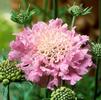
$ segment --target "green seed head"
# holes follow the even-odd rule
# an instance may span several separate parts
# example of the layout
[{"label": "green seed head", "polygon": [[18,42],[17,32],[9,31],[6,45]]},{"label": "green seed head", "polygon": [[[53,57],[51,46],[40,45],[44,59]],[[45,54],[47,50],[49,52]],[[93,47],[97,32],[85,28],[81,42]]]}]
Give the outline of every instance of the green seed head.
[{"label": "green seed head", "polygon": [[78,5],[72,4],[74,5],[68,8],[68,12],[73,16],[77,16],[86,15],[90,13],[91,13],[91,9],[93,8],[86,7],[88,8],[83,8],[82,5]]},{"label": "green seed head", "polygon": [[19,24],[26,25],[30,24],[32,20],[32,16],[35,12],[32,10],[30,10],[30,6],[28,6],[28,8],[24,10],[20,7],[18,10],[19,11],[12,11],[12,13],[11,20]]},{"label": "green seed head", "polygon": [[99,43],[94,44],[96,43],[92,43],[92,53],[94,57],[98,57],[101,58],[101,44]]},{"label": "green seed head", "polygon": [[58,88],[58,89],[53,91],[51,95],[51,99],[49,100],[77,100],[75,95],[74,91],[73,91],[70,89],[65,87],[62,87]]},{"label": "green seed head", "polygon": [[3,77],[4,76],[0,75],[0,81],[2,81]]},{"label": "green seed head", "polygon": [[71,15],[75,16],[79,16],[82,12],[82,10],[79,6],[75,5],[74,5],[68,9],[68,11]]},{"label": "green seed head", "polygon": [[23,75],[20,69],[17,67],[16,66],[17,63],[12,61],[6,60],[4,60],[4,61],[0,63],[0,81],[5,85],[6,85],[10,82],[13,81],[18,81],[22,80],[23,76]]}]

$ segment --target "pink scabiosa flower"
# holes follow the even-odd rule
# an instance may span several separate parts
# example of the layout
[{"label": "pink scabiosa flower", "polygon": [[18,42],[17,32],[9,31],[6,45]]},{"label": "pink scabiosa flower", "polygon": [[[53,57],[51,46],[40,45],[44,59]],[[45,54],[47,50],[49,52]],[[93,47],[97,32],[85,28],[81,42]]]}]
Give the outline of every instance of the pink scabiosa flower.
[{"label": "pink scabiosa flower", "polygon": [[28,28],[24,29],[24,31],[17,34],[16,39],[15,41],[11,42],[10,47],[11,45],[11,51],[9,54],[9,58],[10,60],[14,60],[16,59],[20,61],[20,68],[24,71],[26,79],[39,84],[42,83],[46,83],[47,87],[50,89],[54,89],[54,86],[58,86],[61,82],[61,80],[63,80],[67,82],[68,84],[73,85],[82,78],[83,75],[87,73],[89,69],[92,65],[91,55],[89,54],[88,53],[89,49],[87,45],[87,41],[89,40],[89,37],[85,35],[81,35],[76,33],[74,27],[71,31],[67,28],[67,24],[63,24],[62,20],[57,18],[58,19],[52,20],[54,19],[50,20],[48,24],[43,22],[39,22],[33,25],[32,29]]}]

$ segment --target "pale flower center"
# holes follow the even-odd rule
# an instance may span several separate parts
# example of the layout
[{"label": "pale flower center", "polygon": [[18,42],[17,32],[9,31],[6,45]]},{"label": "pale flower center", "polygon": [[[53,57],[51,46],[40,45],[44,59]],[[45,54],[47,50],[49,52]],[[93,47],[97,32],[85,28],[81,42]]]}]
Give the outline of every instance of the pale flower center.
[{"label": "pale flower center", "polygon": [[68,39],[67,35],[63,33],[57,33],[59,32],[55,33],[53,32],[50,34],[46,33],[48,34],[43,34],[40,39],[40,41],[38,47],[38,53],[43,55],[46,56],[48,60],[53,62],[56,63],[60,61],[62,56],[63,57],[64,57],[66,53],[66,51],[67,53],[70,45],[69,41],[70,42]]}]

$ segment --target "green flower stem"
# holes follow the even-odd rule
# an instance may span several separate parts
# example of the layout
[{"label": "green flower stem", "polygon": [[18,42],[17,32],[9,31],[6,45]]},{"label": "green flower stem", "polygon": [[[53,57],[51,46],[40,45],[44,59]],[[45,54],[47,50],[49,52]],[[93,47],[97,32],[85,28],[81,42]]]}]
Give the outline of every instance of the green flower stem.
[{"label": "green flower stem", "polygon": [[[98,40],[99,43],[101,43],[101,23],[99,23],[99,25],[100,34]],[[99,11],[99,22],[101,21],[101,12]],[[99,9],[100,11],[101,7],[101,5],[100,7],[101,3],[101,0],[99,0]]]},{"label": "green flower stem", "polygon": [[98,88],[98,83],[99,71],[100,66],[99,68],[100,65],[100,62],[98,56],[96,59],[96,64],[97,66],[96,71],[95,84],[95,85],[94,98],[94,100],[96,100],[97,96]]},{"label": "green flower stem", "polygon": [[100,12],[101,8],[101,0],[99,0],[99,25],[100,35],[98,39],[98,42],[101,43],[101,22],[100,24],[101,20],[101,10]]},{"label": "green flower stem", "polygon": [[[28,25],[28,24],[24,24],[23,26],[25,29]],[[31,25],[29,25],[29,26],[30,26]]]},{"label": "green flower stem", "polygon": [[[47,14],[48,10],[48,0],[44,0],[43,5],[44,9],[46,12]],[[43,16],[43,21],[45,21],[46,17],[45,13]]]},{"label": "green flower stem", "polygon": [[[101,59],[96,58],[96,64],[97,66],[96,71],[95,84],[94,99],[95,100],[97,100],[97,96],[98,88],[98,79],[99,75],[100,63]],[[100,7],[101,3],[101,0],[99,0],[99,22],[101,21],[101,11],[100,13],[101,5]],[[100,35],[98,39],[98,43],[101,43],[101,24],[99,23]]]},{"label": "green flower stem", "polygon": [[27,0],[22,0],[22,3],[25,7],[26,9],[28,7],[28,3]]},{"label": "green flower stem", "polygon": [[9,84],[5,86],[3,86],[3,100],[10,100],[9,95]]},{"label": "green flower stem", "polygon": [[51,91],[48,89],[46,89],[46,98],[49,98],[51,94]]},{"label": "green flower stem", "polygon": [[[22,3],[26,10],[28,7],[28,1],[26,0],[22,0]],[[24,27],[27,27],[29,25],[25,24],[24,23]]]},{"label": "green flower stem", "polygon": [[73,27],[75,22],[76,16],[73,16],[71,24],[71,30],[72,28]]},{"label": "green flower stem", "polygon": [[61,82],[60,86],[63,87],[61,86],[66,86],[65,81],[63,80],[61,80]]},{"label": "green flower stem", "polygon": [[58,17],[58,0],[52,0],[53,8],[53,16],[52,16],[54,19]]}]

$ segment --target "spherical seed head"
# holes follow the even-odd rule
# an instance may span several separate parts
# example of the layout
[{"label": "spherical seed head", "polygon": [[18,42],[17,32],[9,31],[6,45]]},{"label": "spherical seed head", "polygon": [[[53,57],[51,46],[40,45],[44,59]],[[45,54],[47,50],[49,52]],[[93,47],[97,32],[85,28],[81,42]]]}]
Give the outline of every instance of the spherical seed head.
[{"label": "spherical seed head", "polygon": [[58,88],[58,89],[53,91],[51,95],[51,99],[49,100],[76,100],[76,97],[74,91],[73,91],[70,89],[65,87],[62,87]]},{"label": "spherical seed head", "polygon": [[7,85],[9,82],[14,81],[18,81],[22,79],[23,75],[20,69],[17,67],[16,68],[16,64],[18,63],[7,60],[3,60],[5,61],[1,62],[0,67],[0,81],[5,85]]},{"label": "spherical seed head", "polygon": [[92,53],[94,57],[100,57],[101,59],[101,44],[99,43],[95,44],[93,44],[92,47]]}]

